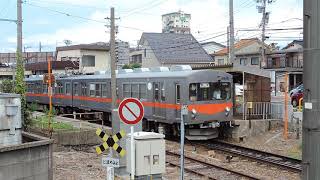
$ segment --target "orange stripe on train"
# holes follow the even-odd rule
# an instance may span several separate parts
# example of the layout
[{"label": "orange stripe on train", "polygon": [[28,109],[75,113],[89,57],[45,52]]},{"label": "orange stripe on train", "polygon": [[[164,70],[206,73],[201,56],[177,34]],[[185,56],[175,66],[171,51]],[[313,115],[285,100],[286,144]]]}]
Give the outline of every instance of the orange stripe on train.
[{"label": "orange stripe on train", "polygon": [[[220,104],[194,104],[188,105],[188,110],[191,111],[194,109],[199,113],[201,114],[205,114],[210,115],[222,112],[224,112],[227,107],[231,108],[234,105],[231,103],[224,103]],[[147,107],[153,107],[169,109],[177,109],[177,110],[181,109],[181,105],[177,104],[173,104],[156,102],[142,102],[143,105]],[[100,102],[104,103],[108,103],[112,102],[112,98],[99,98],[95,97],[77,96],[73,96],[73,99],[87,101]],[[55,98],[64,99],[72,99],[72,95],[67,95],[57,94],[52,96]],[[26,93],[27,96],[43,97],[47,97],[49,95],[47,94],[40,94]],[[117,103],[118,103],[122,102],[118,98]]]}]

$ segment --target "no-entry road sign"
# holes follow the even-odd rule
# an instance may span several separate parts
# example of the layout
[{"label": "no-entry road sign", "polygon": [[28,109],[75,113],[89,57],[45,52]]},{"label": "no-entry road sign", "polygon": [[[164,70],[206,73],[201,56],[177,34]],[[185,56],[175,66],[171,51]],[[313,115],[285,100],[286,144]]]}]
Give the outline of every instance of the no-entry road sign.
[{"label": "no-entry road sign", "polygon": [[144,109],[143,105],[138,99],[132,98],[128,98],[126,99],[125,99],[120,103],[118,112],[120,118],[124,123],[132,125],[136,124],[140,121],[141,121],[144,115]]}]

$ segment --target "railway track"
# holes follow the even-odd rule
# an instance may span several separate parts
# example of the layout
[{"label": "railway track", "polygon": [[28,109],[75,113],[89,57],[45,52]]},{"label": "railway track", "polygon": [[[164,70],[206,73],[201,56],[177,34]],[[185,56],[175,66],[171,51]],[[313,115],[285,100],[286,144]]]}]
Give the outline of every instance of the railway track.
[{"label": "railway track", "polygon": [[300,172],[302,171],[302,167],[301,165],[302,161],[300,160],[288,157],[275,154],[262,151],[248,148],[241,146],[220,141],[211,141],[209,142],[198,143],[193,143],[193,145],[197,144],[213,150],[216,150],[231,154],[236,156],[240,156],[248,158],[265,163],[271,164],[283,168],[296,172]]},{"label": "railway track", "polygon": [[[258,179],[258,178],[245,174],[222,167],[190,157],[189,157],[185,155],[185,163],[184,167],[185,171],[187,171],[198,175],[206,179],[219,180],[223,179],[223,180],[248,179],[254,179],[254,180]],[[166,162],[174,166],[180,167],[180,154],[175,153],[170,151],[166,151]]]}]

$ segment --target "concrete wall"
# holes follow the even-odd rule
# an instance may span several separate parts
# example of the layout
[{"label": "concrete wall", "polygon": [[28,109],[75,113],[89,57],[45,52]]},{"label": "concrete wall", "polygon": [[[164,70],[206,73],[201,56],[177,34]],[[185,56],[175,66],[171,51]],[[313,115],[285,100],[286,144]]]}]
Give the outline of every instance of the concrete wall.
[{"label": "concrete wall", "polygon": [[[21,117],[21,107],[20,96],[15,94],[0,94],[0,147],[3,146],[16,144],[20,144],[21,142],[21,130],[22,126]],[[8,116],[8,108],[14,108],[15,113],[9,116]]]},{"label": "concrete wall", "polygon": [[29,139],[27,140],[32,142],[26,142],[22,144],[3,147],[0,148],[0,180],[14,180],[18,179],[29,180],[53,180],[52,153],[52,140],[47,139],[37,136],[31,134],[23,133],[24,139]]},{"label": "concrete wall", "polygon": [[278,127],[282,125],[282,120],[235,120],[234,123],[234,127],[229,129],[227,133],[229,138],[230,138],[235,141],[240,142],[240,141],[244,141],[250,137],[253,136],[255,136],[263,134],[270,130]]}]

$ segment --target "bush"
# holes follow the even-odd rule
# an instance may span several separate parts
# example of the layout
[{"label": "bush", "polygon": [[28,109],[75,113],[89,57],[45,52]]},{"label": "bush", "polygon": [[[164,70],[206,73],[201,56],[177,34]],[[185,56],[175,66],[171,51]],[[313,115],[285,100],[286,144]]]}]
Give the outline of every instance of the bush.
[{"label": "bush", "polygon": [[9,79],[6,79],[2,81],[0,88],[1,88],[1,92],[6,93],[14,93],[14,90],[13,85],[14,87],[13,81]]},{"label": "bush", "polygon": [[141,68],[141,64],[137,63],[134,63],[130,64],[126,64],[121,68],[124,69],[128,69]]}]

